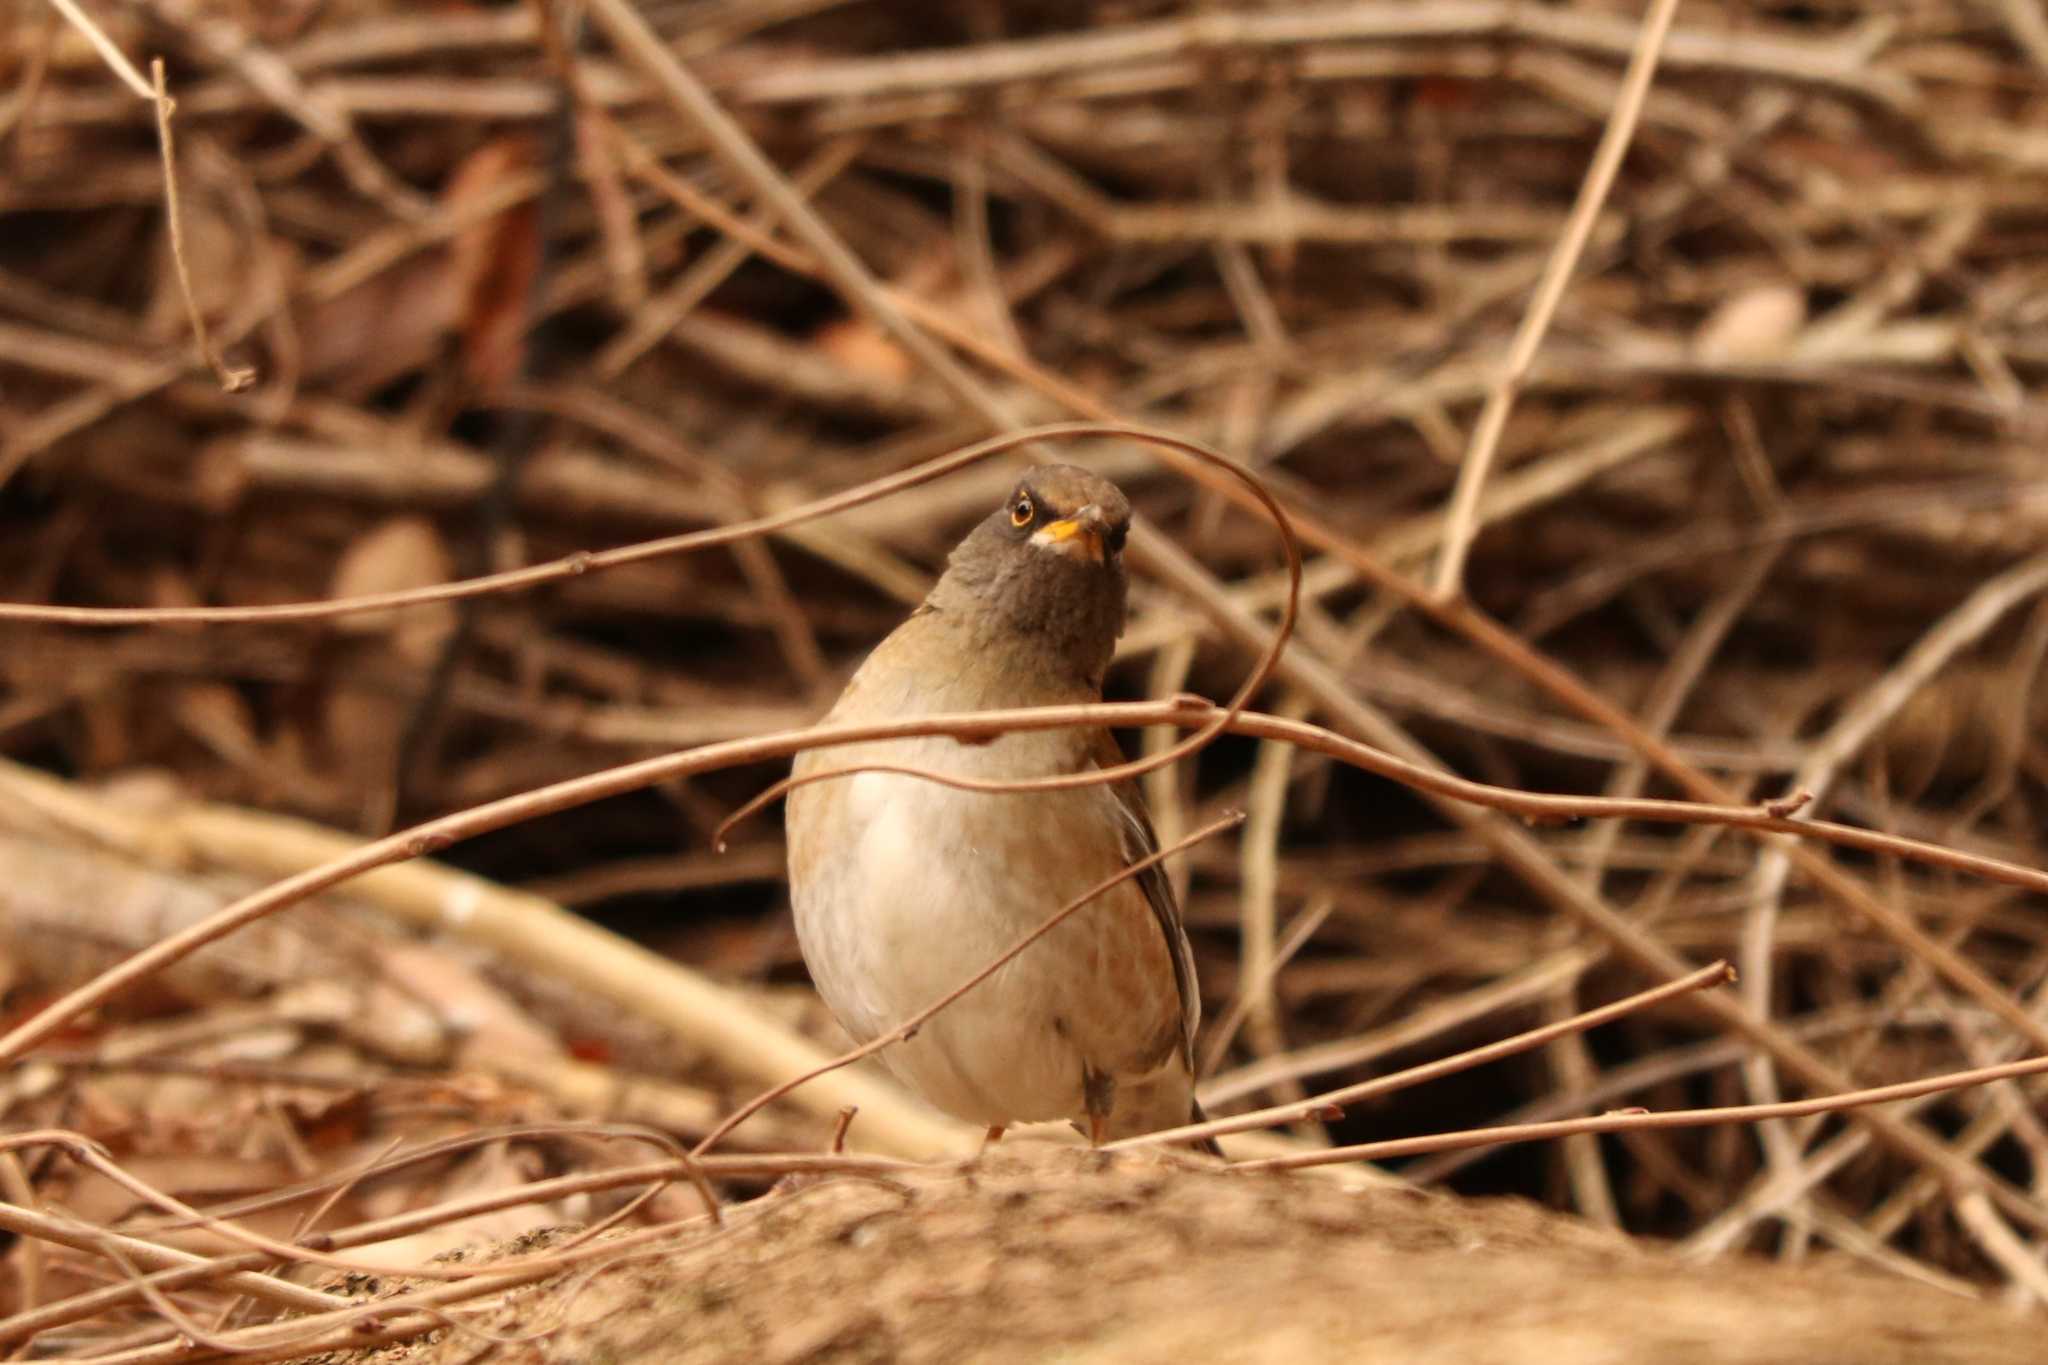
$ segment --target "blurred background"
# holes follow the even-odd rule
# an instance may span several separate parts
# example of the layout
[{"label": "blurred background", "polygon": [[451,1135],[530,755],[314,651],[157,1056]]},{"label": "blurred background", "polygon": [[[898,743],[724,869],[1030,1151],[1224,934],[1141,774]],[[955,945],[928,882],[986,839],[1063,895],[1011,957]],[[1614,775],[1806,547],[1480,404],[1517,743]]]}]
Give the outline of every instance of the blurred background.
[{"label": "blurred background", "polygon": [[[1633,3],[1253,4],[643,0],[638,13],[900,311],[970,374],[973,402],[878,322],[620,42],[603,6],[330,0],[155,0],[84,7],[132,61],[161,54],[174,98],[181,237],[195,305],[226,365],[255,371],[237,393],[200,365],[170,246],[155,114],[53,7],[0,0],[0,599],[88,606],[259,605],[406,588],[732,522],[851,487],[1016,423],[1114,416],[1213,443],[1390,575],[1427,585],[1461,458],[1612,112],[1644,15]],[[1379,743],[1401,735],[1466,776],[1539,791],[1692,796],[1674,762],[1745,802],[1808,787],[1816,813],[2039,867],[2047,786],[2048,546],[2048,23],[2034,0],[1683,4],[1631,144],[1501,436],[1464,582],[1477,611],[1669,745],[1664,761],[1462,625],[1310,545],[1302,657],[1258,702]],[[317,623],[97,629],[0,622],[0,935],[7,1021],[278,868],[258,856],[151,854],[151,822],[231,806],[367,836],[632,759],[808,723],[1015,476],[1004,461],[764,539],[467,602]],[[2043,1049],[1854,908],[1861,895],[1913,922],[2038,1020],[2048,961],[2042,897],[1926,867],[1820,848],[1834,882],[1751,836],[1671,825],[1529,827],[1432,803],[1320,757],[1228,738],[1146,786],[1166,837],[1234,805],[1252,820],[1178,867],[1206,1000],[1204,1099],[1219,1114],[1325,1089],[1547,1021],[1654,984],[1560,901],[1568,888],[1692,963],[1741,959],[1750,1004],[1859,1084],[1882,1084]],[[265,924],[72,1029],[41,1080],[9,1082],[6,1122],[82,1125],[190,1195],[259,1189],[389,1141],[491,1119],[605,1111],[534,1077],[475,1080],[478,1035],[662,1086],[677,1107],[635,1115],[689,1138],[753,1087],[644,1019],[472,944],[450,944],[343,896]],[[1953,1287],[2004,1280],[1922,1169],[1847,1120],[1420,1157],[1405,1174],[1464,1193],[1515,1193],[1700,1250],[1831,1248]],[[767,1016],[831,1045],[790,932],[776,810],[710,848],[715,825],[786,768],[742,766],[548,816],[448,849],[443,861],[553,901],[744,994]],[[1355,1141],[1635,1105],[1669,1108],[1805,1093],[1712,1020],[1670,1008],[1298,1129],[1296,1142]],[[1208,576],[1206,604],[1139,564],[1113,696],[1229,695],[1253,661],[1216,603],[1275,619],[1284,563],[1272,530],[1129,442],[1074,445]],[[2038,1087],[2016,1084],[1924,1102],[1909,1119],[2027,1199],[2048,1179]],[[758,1144],[822,1144],[830,1121],[794,1110],[761,1120]],[[126,841],[29,801],[29,790],[83,794]],[[307,981],[345,982],[355,1003],[308,1011]],[[410,1043],[366,1027],[417,1010]]]}]

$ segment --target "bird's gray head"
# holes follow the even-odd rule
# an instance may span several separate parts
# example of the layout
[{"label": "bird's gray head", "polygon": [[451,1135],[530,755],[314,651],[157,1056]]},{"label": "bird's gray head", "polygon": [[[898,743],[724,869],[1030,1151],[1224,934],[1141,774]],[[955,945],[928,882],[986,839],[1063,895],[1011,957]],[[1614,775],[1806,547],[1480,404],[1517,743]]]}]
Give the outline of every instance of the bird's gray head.
[{"label": "bird's gray head", "polygon": [[1121,491],[1106,479],[1076,466],[1047,466],[1023,476],[1000,507],[975,527],[952,553],[948,569],[927,600],[928,608],[969,621],[992,648],[1011,641],[1045,655],[1047,665],[1099,685],[1124,626],[1127,580],[1121,557],[1129,527],[1130,505]]}]

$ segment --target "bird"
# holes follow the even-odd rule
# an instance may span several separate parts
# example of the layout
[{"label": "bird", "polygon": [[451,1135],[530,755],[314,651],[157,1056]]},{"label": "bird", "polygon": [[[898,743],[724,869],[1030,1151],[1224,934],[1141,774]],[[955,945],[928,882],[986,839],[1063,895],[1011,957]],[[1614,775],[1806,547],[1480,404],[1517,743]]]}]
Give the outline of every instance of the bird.
[{"label": "bird", "polygon": [[[913,767],[971,779],[1029,779],[1116,767],[1124,757],[1109,731],[1068,728],[974,738],[912,737],[806,750],[795,759],[785,818],[790,896],[799,947],[821,998],[846,1032],[863,1045],[900,1026],[1092,887],[1158,850],[1137,786],[1129,780],[1026,792],[966,791],[903,773],[856,771],[866,764]],[[1112,887],[880,1056],[893,1075],[935,1108],[984,1128],[991,1143],[1012,1125],[1067,1120],[1096,1144],[1204,1120],[1192,1081],[1200,1002],[1192,951],[1170,882],[1158,863]],[[1126,617],[1129,502],[1113,482],[1078,466],[1037,467],[961,540],[927,598],[858,666],[824,723],[874,722],[939,713],[1097,702]],[[1194,1145],[1220,1156],[1212,1138]]]}]

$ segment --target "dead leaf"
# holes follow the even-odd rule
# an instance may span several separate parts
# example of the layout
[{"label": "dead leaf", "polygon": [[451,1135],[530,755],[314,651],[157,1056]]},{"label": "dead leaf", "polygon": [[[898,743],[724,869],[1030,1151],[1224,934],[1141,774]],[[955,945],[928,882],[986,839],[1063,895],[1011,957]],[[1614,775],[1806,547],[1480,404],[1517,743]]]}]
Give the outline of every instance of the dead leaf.
[{"label": "dead leaf", "polygon": [[385,978],[397,989],[436,1015],[442,1024],[463,1036],[465,1050],[480,1050],[490,1054],[560,1055],[561,1049],[554,1036],[504,993],[448,950],[425,943],[380,944],[375,951]]},{"label": "dead leaf", "polygon": [[457,314],[457,299],[446,260],[435,255],[410,259],[312,307],[299,321],[298,331],[303,340],[302,370],[309,380],[330,380],[345,377],[353,387],[372,387],[422,365],[433,357]]},{"label": "dead leaf", "polygon": [[902,348],[885,336],[872,324],[862,319],[839,319],[818,329],[812,339],[818,350],[847,370],[878,379],[892,386],[901,386],[911,379],[914,367]]},{"label": "dead leaf", "polygon": [[[454,574],[452,557],[436,527],[424,517],[399,516],[380,523],[356,538],[339,557],[329,585],[329,596],[339,598],[368,595],[426,587],[448,581]],[[333,627],[340,633],[358,635],[388,633],[395,651],[408,665],[426,666],[436,658],[448,631],[454,627],[456,616],[453,604],[440,603],[402,610],[364,613],[338,618]]]},{"label": "dead leaf", "polygon": [[[537,204],[532,197],[465,228],[452,243],[451,270],[465,372],[472,383],[487,391],[516,379],[523,364],[530,294],[540,261]],[[455,168],[441,197],[444,208],[457,209],[532,168],[535,156],[531,139],[517,136],[497,139],[475,150]]]},{"label": "dead leaf", "polygon": [[1752,287],[1724,301],[1703,320],[1694,337],[1693,350],[1699,359],[1710,362],[1738,361],[1782,354],[1806,320],[1806,297],[1804,291],[1787,283]]}]

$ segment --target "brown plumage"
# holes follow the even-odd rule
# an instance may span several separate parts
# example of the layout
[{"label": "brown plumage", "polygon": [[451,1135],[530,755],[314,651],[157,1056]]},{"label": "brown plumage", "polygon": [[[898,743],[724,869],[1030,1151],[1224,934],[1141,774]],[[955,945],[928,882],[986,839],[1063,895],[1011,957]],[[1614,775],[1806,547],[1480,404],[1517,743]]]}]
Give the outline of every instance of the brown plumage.
[{"label": "brown plumage", "polygon": [[[868,1041],[937,999],[1067,902],[1157,846],[1132,784],[1025,793],[971,793],[900,775],[868,773],[803,786],[791,794],[787,817],[791,892],[800,943],[820,992],[850,1035]],[[897,1076],[940,1109],[989,1127],[1066,1118],[1099,1139],[1177,1126],[1200,1112],[1192,1098],[1192,1041],[1200,1013],[1191,955],[1169,884],[1157,867],[1100,897],[882,1056]],[[960,544],[926,601],[869,655],[829,715],[833,722],[1100,700],[1102,681],[1124,623],[1126,583],[1121,554],[1131,511],[1119,489],[1089,471],[1061,465],[1032,471]],[[806,752],[794,766],[799,777],[882,762],[980,778],[1019,779],[1116,765],[1123,757],[1106,730],[1015,733],[981,745],[933,736]]]}]

